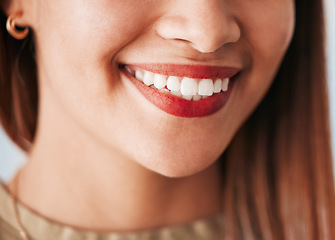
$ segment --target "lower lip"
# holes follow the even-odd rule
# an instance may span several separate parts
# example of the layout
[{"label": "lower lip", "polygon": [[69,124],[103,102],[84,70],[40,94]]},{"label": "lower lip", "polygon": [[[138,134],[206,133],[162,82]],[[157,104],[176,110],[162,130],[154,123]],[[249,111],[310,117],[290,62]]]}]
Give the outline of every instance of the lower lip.
[{"label": "lower lip", "polygon": [[159,91],[148,86],[136,79],[136,78],[126,71],[123,71],[145,98],[157,107],[167,113],[178,117],[191,118],[203,117],[211,115],[223,108],[227,101],[229,97],[233,87],[233,81],[230,81],[228,90],[224,92],[217,93],[211,96],[206,98],[199,101],[189,101],[173,95],[169,93]]}]

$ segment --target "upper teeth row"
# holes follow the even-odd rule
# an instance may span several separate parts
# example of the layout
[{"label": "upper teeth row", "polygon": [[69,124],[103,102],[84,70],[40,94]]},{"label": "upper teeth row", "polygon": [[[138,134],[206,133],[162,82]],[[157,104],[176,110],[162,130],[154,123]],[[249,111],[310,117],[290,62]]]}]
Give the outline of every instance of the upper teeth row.
[{"label": "upper teeth row", "polygon": [[222,91],[228,91],[229,78],[219,79],[197,79],[185,77],[181,78],[174,76],[165,76],[160,74],[156,74],[148,71],[142,70],[131,71],[128,69],[129,72],[135,75],[136,79],[141,81],[148,86],[156,88],[160,90],[164,90],[168,91],[173,94],[184,98],[188,100],[198,101],[208,96],[212,96],[214,93],[218,93]]}]

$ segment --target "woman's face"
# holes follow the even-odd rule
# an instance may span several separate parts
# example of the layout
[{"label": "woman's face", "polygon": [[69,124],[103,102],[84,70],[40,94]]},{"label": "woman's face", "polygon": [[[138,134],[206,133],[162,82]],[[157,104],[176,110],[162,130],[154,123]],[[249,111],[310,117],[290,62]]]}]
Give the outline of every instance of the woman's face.
[{"label": "woman's face", "polygon": [[[216,161],[223,152],[238,129],[258,104],[269,88],[291,39],[294,26],[294,4],[292,0],[73,0],[37,0],[22,10],[31,12],[30,24],[35,32],[41,103],[41,121],[48,118],[45,114],[52,112],[56,130],[61,126],[64,139],[70,141],[97,142],[115,156],[120,156],[166,176],[185,176],[201,171]],[[156,87],[174,90],[155,90],[145,84],[151,84],[153,73],[159,74],[154,77]],[[202,96],[214,94],[197,102]],[[181,99],[180,94],[191,100]],[[227,81],[230,77],[227,92]],[[140,82],[144,75],[144,83]]]}]

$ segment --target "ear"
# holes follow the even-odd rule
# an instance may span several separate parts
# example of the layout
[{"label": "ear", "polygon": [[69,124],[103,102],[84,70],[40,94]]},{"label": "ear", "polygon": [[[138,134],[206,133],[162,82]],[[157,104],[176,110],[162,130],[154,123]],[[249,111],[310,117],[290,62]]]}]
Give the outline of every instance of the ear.
[{"label": "ear", "polygon": [[16,25],[24,27],[28,26],[32,26],[33,21],[35,14],[34,16],[35,10],[34,12],[36,1],[34,0],[8,0],[2,1],[0,0],[1,2],[1,6],[6,14],[8,16],[12,14],[20,12],[22,14],[19,18],[15,19]]}]

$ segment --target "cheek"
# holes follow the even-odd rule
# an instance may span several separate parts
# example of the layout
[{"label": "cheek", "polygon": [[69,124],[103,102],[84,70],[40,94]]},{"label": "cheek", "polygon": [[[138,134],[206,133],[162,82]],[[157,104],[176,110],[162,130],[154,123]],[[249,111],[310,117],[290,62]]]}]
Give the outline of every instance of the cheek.
[{"label": "cheek", "polygon": [[244,27],[245,31],[245,36],[251,60],[251,66],[250,70],[252,75],[254,77],[250,82],[250,88],[259,94],[259,95],[264,94],[272,82],[293,36],[294,26],[294,9],[292,4],[290,7],[283,10],[284,6],[277,6],[274,10],[269,9],[262,14],[261,14],[256,11],[252,14],[250,16]]},{"label": "cheek", "polygon": [[39,72],[42,85],[48,88],[53,93],[69,112],[77,113],[81,109],[91,109],[93,113],[97,111],[96,106],[106,106],[115,96],[109,93],[118,91],[114,84],[119,83],[118,69],[113,58],[123,47],[133,40],[143,29],[147,20],[142,17],[149,8],[144,7],[130,8],[130,0],[117,1],[113,0],[89,0],[85,1],[79,0],[73,0],[43,1],[39,3],[38,20],[36,27],[36,36]]},{"label": "cheek", "polygon": [[260,5],[262,6],[254,5],[249,7],[248,11],[244,12],[244,16],[241,21],[242,23],[242,28],[244,32],[246,41],[248,42],[250,50],[254,60],[260,60],[273,65],[274,61],[280,61],[286,50],[292,38],[294,27],[294,4],[292,0],[283,0],[279,1],[271,0],[267,1],[259,1],[265,3]]},{"label": "cheek", "polygon": [[[79,0],[68,1],[64,0],[55,1],[41,1],[38,13],[38,23],[36,27],[37,38],[37,42],[40,47],[39,52],[42,57],[41,62],[46,62],[50,65],[54,65],[52,68],[48,69],[51,73],[58,75],[58,79],[64,79],[65,74],[75,79],[79,79],[92,78],[95,70],[101,71],[106,65],[111,63],[113,56],[136,37],[143,29],[145,19],[141,16],[146,15],[147,8],[131,8],[130,0],[116,1],[111,1],[103,0],[99,1],[89,0],[85,1]],[[54,67],[56,65],[63,72],[55,72]]]},{"label": "cheek", "polygon": [[259,103],[266,93],[271,85],[292,38],[293,35],[295,18],[294,13],[294,2],[291,0],[236,0],[235,5],[236,10],[235,15],[239,22],[242,36],[240,44],[244,50],[249,62],[246,69],[240,79],[238,83],[233,109],[237,109],[234,113],[234,119],[246,119]]}]

